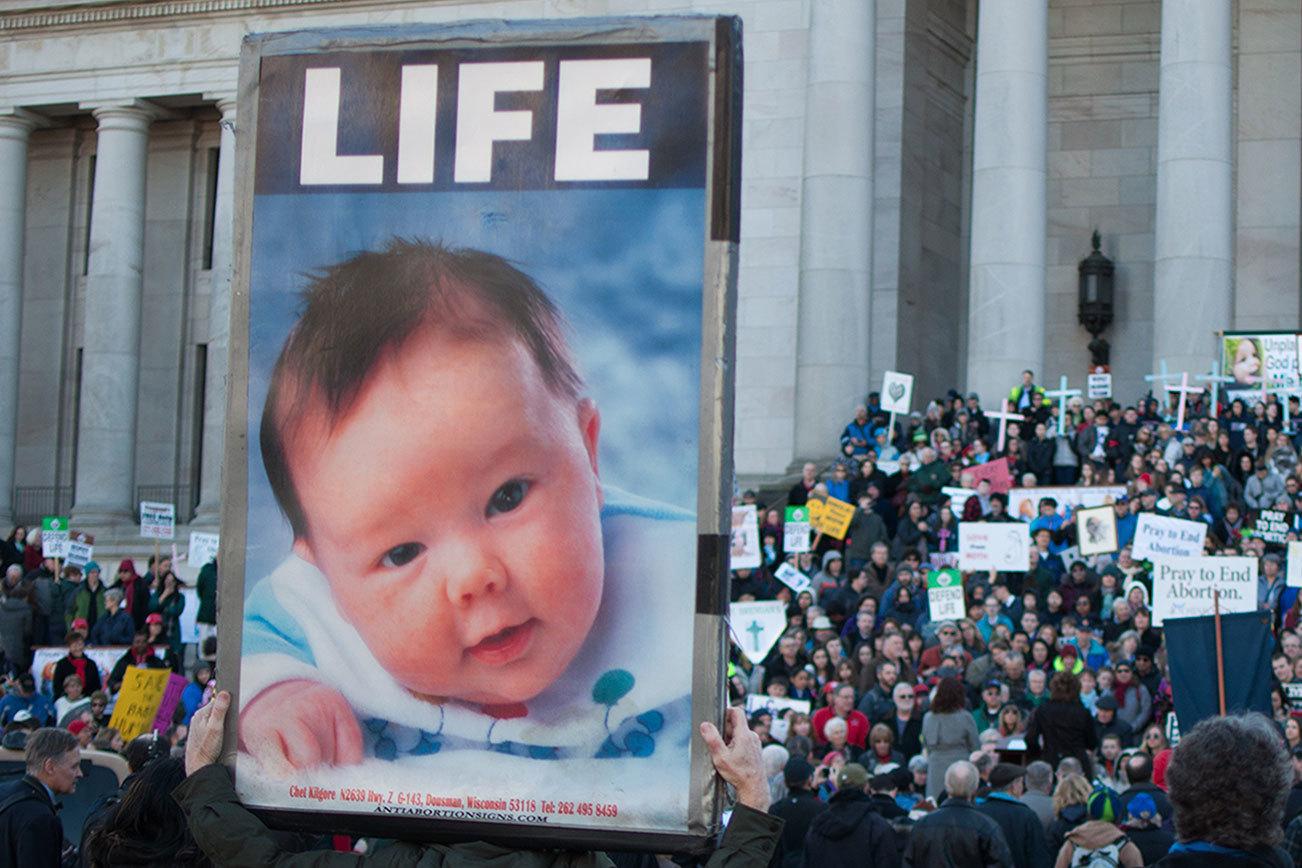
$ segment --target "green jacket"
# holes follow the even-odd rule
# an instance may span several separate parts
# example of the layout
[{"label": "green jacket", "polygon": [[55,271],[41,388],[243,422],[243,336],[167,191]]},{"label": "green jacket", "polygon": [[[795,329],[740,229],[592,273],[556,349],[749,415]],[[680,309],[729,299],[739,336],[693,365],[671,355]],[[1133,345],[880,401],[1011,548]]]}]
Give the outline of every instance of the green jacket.
[{"label": "green jacket", "polygon": [[[602,852],[513,850],[481,842],[452,845],[399,842],[368,856],[326,851],[295,853],[282,850],[266,826],[240,803],[226,766],[210,765],[193,774],[172,792],[187,817],[191,835],[213,863],[228,868],[264,868],[343,868],[347,866],[383,866],[387,868],[600,868],[614,865]],[[783,823],[782,819],[738,805],[719,846],[707,863],[708,868],[764,868],[770,864]]]},{"label": "green jacket", "polygon": [[949,466],[943,461],[937,460],[922,466],[908,476],[907,488],[910,493],[917,495],[920,501],[929,506],[934,504],[940,499],[943,487],[951,484],[952,476]]}]

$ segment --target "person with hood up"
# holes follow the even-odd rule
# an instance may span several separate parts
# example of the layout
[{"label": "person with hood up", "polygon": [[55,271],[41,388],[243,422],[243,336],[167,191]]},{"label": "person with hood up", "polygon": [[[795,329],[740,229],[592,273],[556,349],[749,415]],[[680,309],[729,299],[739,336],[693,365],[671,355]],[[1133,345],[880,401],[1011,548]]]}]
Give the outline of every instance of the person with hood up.
[{"label": "person with hood up", "polygon": [[805,863],[805,841],[811,822],[829,808],[810,787],[815,768],[803,757],[795,757],[788,761],[783,771],[787,792],[786,796],[772,804],[768,813],[785,821],[779,841],[775,863],[780,868],[798,868]]},{"label": "person with hood up", "polygon": [[105,587],[103,583],[100,565],[94,561],[88,561],[84,568],[84,579],[71,594],[71,599],[66,610],[66,629],[71,629],[74,620],[84,620],[92,632],[99,619],[105,615],[106,609],[104,601]]},{"label": "person with hood up", "polygon": [[819,868],[856,868],[870,864],[876,868],[892,868],[901,864],[893,829],[874,808],[873,799],[864,791],[869,779],[866,769],[856,763],[849,763],[837,774],[837,790],[828,803],[827,810],[816,815],[810,824],[804,847],[804,865]]},{"label": "person with hood up", "polygon": [[1091,858],[1104,864],[1142,868],[1145,862],[1140,850],[1116,825],[1116,821],[1120,820],[1121,804],[1116,794],[1110,790],[1100,789],[1090,793],[1086,808],[1089,818],[1066,834],[1066,839],[1057,855],[1055,868],[1066,868],[1078,864],[1090,864],[1089,860],[1084,858],[1085,853],[1091,854]]},{"label": "person with hood up", "polygon": [[813,577],[813,589],[816,595],[820,596],[827,590],[840,587],[843,582],[843,557],[840,551],[830,550],[822,554],[822,569]]}]

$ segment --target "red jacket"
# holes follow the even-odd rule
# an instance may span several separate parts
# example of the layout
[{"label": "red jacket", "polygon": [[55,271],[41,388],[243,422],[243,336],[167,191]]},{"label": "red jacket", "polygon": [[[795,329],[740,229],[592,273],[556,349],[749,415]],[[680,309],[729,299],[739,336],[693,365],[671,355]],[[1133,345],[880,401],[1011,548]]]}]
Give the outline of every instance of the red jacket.
[{"label": "red jacket", "polygon": [[[861,712],[857,710],[852,710],[846,719],[847,725],[847,742],[861,749],[865,748],[870,728],[870,724],[867,717]],[[826,739],[823,731],[826,724],[835,714],[832,706],[825,706],[813,714],[812,725],[815,739],[818,744],[826,744]]]}]

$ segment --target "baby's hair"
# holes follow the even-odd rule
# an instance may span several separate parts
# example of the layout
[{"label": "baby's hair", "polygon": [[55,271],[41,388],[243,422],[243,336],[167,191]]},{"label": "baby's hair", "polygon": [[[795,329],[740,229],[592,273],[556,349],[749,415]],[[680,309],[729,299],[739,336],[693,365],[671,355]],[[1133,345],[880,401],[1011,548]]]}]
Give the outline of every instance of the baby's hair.
[{"label": "baby's hair", "polygon": [[583,385],[569,354],[560,313],[534,281],[501,257],[479,250],[450,248],[427,240],[393,238],[382,252],[367,251],[315,273],[303,294],[303,313],[285,343],[272,374],[260,426],[260,443],[266,472],[277,502],[291,525],[295,538],[306,537],[307,521],[289,472],[286,443],[307,405],[320,401],[331,426],[348,413],[375,366],[387,355],[397,351],[422,328],[433,328],[457,340],[519,340],[537,365],[546,385],[559,394],[577,398]]}]

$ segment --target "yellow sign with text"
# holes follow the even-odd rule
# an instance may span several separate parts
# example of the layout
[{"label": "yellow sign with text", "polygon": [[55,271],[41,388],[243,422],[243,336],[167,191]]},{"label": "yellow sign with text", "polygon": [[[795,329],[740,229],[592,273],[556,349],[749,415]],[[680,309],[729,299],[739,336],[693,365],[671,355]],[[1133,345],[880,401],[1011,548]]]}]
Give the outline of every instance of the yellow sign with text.
[{"label": "yellow sign with text", "polygon": [[810,499],[807,504],[811,526],[815,531],[840,540],[845,538],[855,511],[855,506],[838,499],[829,497],[824,500]]},{"label": "yellow sign with text", "polygon": [[109,725],[118,730],[122,738],[127,741],[151,731],[160,705],[163,699],[171,673],[170,668],[146,669],[132,666],[127,668]]}]

